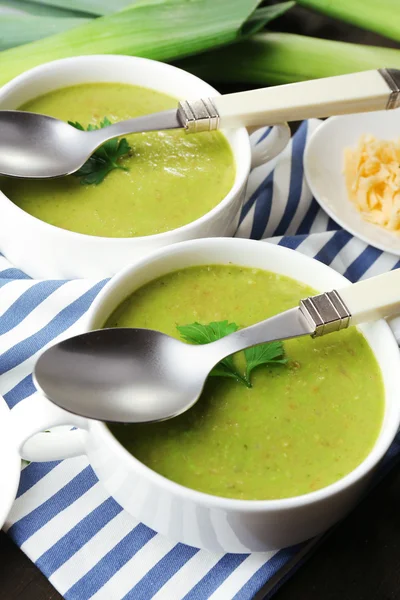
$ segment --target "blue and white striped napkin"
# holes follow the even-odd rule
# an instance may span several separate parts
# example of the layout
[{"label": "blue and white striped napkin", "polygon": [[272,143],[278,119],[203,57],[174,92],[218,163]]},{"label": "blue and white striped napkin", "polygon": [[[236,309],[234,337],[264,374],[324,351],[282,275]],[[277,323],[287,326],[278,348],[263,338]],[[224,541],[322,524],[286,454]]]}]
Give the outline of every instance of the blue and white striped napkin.
[{"label": "blue and white striped napkin", "polygon": [[[314,541],[278,551],[259,554],[214,554],[171,541],[138,522],[123,510],[103,489],[85,458],[80,457],[62,461],[30,464],[23,469],[18,495],[5,526],[7,532],[67,600],[184,600],[249,600],[262,589],[269,597],[280,583],[300,563]],[[304,122],[285,151],[269,165],[257,168],[252,172],[238,236],[249,237],[286,246],[315,257],[356,281],[400,266],[398,258],[367,246],[344,231],[323,212],[312,198],[303,176],[303,154],[307,138],[318,125],[318,121]],[[5,257],[0,258],[0,391],[11,408],[34,393],[31,372],[38,354],[61,335],[76,333],[81,319],[105,282],[80,280],[70,281],[35,281],[11,265]],[[380,475],[389,469],[400,455],[400,436],[389,451]],[[265,130],[252,134],[254,144],[269,131]]]}]

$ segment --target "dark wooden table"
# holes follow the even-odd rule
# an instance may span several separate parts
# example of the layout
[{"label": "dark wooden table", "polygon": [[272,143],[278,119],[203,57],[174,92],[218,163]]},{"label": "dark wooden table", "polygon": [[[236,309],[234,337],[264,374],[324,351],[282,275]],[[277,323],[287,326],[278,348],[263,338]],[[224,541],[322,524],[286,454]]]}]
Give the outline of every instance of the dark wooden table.
[{"label": "dark wooden table", "polygon": [[[400,600],[400,469],[398,465],[352,513],[323,540],[308,560],[276,593],[275,600]],[[10,540],[4,533],[0,532],[0,600],[58,600],[62,598],[40,572]],[[378,36],[311,13],[300,8],[296,8],[273,24],[272,29],[347,41],[395,47],[400,46]]]}]

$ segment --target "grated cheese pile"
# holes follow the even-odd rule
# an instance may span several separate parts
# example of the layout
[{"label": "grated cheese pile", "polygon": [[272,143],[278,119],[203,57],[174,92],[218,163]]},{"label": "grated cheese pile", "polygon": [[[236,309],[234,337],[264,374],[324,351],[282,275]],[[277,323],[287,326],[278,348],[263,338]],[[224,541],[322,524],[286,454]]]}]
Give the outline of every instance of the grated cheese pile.
[{"label": "grated cheese pile", "polygon": [[357,148],[346,148],[345,153],[345,161],[344,172],[348,196],[358,209],[366,220],[400,234],[400,142],[382,140],[378,140],[371,135],[365,135],[360,138]]}]

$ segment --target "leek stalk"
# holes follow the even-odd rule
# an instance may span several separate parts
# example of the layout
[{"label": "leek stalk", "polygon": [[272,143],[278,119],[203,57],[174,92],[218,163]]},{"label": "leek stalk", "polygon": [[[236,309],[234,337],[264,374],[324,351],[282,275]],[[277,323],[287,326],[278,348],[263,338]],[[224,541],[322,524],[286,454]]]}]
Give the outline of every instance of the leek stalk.
[{"label": "leek stalk", "polygon": [[[83,13],[77,18],[54,18],[51,16],[38,16],[31,14],[14,13],[10,14],[1,15],[0,22],[0,51],[45,38],[56,33],[68,30],[90,22],[95,17],[91,15],[87,18],[83,18]],[[246,21],[242,29],[242,35],[248,36],[264,27],[267,23],[281,15],[294,5],[293,0],[281,3],[272,5],[255,10]],[[32,3],[31,6],[40,6]],[[131,0],[124,0],[129,2],[132,4]],[[56,9],[50,8],[50,12]],[[71,15],[75,14],[71,11]]]},{"label": "leek stalk", "polygon": [[98,16],[114,12],[119,9],[128,4],[132,4],[132,0],[112,0],[114,1],[106,0],[25,0],[27,3],[34,4],[51,8],[59,8],[65,10],[69,10],[83,12]]},{"label": "leek stalk", "polygon": [[400,50],[340,42],[284,33],[261,33],[238,43],[177,62],[177,65],[211,82],[240,83],[262,86],[273,84],[281,84],[360,71],[387,67],[400,68]]},{"label": "leek stalk", "polygon": [[65,31],[77,27],[90,21],[90,19],[78,18],[61,18],[47,17],[19,14],[7,14],[1,15],[0,22],[0,50],[14,47],[40,39],[62,31]]},{"label": "leek stalk", "polygon": [[277,4],[271,5],[256,9],[252,15],[248,19],[242,28],[241,33],[245,38],[260,30],[272,20],[280,16],[295,5],[294,1],[290,0],[285,2],[281,2]]},{"label": "leek stalk", "polygon": [[32,0],[0,0],[0,15],[3,8],[9,9],[14,12],[25,13],[40,16],[44,16],[65,17],[67,18],[89,16],[83,10],[83,8],[77,11],[72,10],[71,8],[65,9],[31,1]]},{"label": "leek stalk", "polygon": [[[17,75],[35,66],[49,61],[66,57],[94,54],[123,54],[140,56],[165,61],[169,61],[185,56],[191,55],[236,41],[242,33],[244,25],[251,15],[250,30],[253,31],[263,25],[268,19],[263,8],[259,20],[254,12],[260,0],[230,0],[228,12],[225,2],[213,0],[141,0],[128,8],[114,14],[94,19],[79,27],[21,46],[0,52],[0,86]],[[292,4],[286,3],[278,9],[268,8],[276,16]]]},{"label": "leek stalk", "polygon": [[400,41],[400,16],[399,14],[400,4],[399,0],[297,0],[298,4],[335,18],[345,21],[370,31],[373,31],[389,38]]}]

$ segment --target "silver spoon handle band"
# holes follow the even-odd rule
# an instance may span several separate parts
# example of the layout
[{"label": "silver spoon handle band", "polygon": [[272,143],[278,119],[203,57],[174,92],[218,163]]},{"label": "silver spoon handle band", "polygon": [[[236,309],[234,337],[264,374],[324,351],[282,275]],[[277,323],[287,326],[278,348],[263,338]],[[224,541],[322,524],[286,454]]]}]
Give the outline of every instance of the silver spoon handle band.
[{"label": "silver spoon handle band", "polygon": [[183,126],[188,133],[195,133],[216,130],[219,128],[219,113],[210,98],[191,101],[180,101],[178,107],[178,118],[181,122]]},{"label": "silver spoon handle band", "polygon": [[387,104],[386,109],[392,109],[400,107],[400,71],[395,69],[379,69],[379,72],[388,85],[391,90],[388,100]]},{"label": "silver spoon handle band", "polygon": [[351,316],[350,312],[336,290],[308,298],[300,302],[300,311],[314,330],[311,337],[317,337],[347,328],[350,324]]},{"label": "silver spoon handle band", "polygon": [[314,337],[343,329],[351,325],[370,322],[400,314],[400,267],[374,277],[366,278],[356,283],[345,286],[338,291],[334,291],[307,298],[300,303],[300,311],[308,324]]}]

